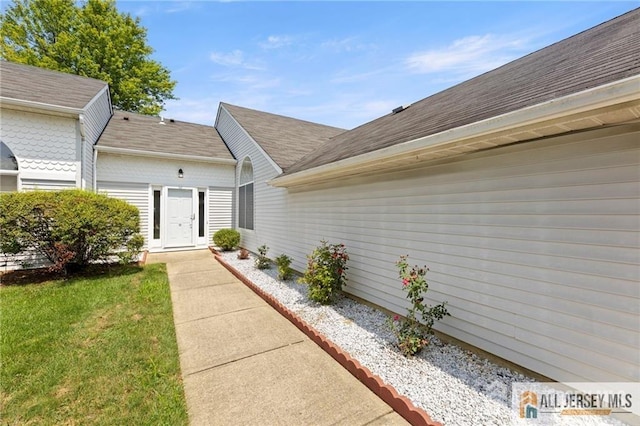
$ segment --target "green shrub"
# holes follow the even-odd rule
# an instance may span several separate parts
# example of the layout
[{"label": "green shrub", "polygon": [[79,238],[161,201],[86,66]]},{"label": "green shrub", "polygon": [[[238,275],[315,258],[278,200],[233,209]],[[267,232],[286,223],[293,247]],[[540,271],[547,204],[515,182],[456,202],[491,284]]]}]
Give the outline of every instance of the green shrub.
[{"label": "green shrub", "polygon": [[82,190],[13,192],[0,195],[0,250],[4,253],[14,255],[24,251],[32,250],[46,257],[52,264],[50,269],[57,272],[66,272],[70,269],[82,269],[92,262],[99,261],[108,261],[110,256],[118,254],[125,259],[132,259],[137,256],[144,242],[143,238],[139,233],[139,213],[137,208],[122,200]]},{"label": "green shrub", "polygon": [[346,281],[346,263],[349,258],[346,252],[344,244],[329,244],[325,241],[321,241],[321,245],[314,250],[311,255],[307,255],[307,267],[304,276],[299,280],[309,286],[309,298],[312,300],[322,304],[328,304],[332,303],[341,290]]},{"label": "green shrub", "polygon": [[267,257],[267,253],[269,249],[266,245],[263,245],[257,248],[259,253],[258,256],[255,261],[255,267],[262,270],[265,269],[269,269],[271,268],[271,264],[269,258]]},{"label": "green shrub", "polygon": [[236,230],[227,228],[223,228],[214,233],[213,237],[213,241],[215,245],[219,247],[224,251],[233,250],[240,242],[241,237],[240,233]]},{"label": "green shrub", "polygon": [[140,234],[135,234],[127,241],[126,246],[127,250],[117,252],[117,254],[122,264],[128,264],[137,260],[139,254],[141,250],[144,245],[144,237]]},{"label": "green shrub", "polygon": [[408,256],[402,256],[396,264],[399,270],[399,277],[402,281],[403,290],[407,291],[407,298],[411,301],[411,305],[405,318],[401,318],[397,315],[388,321],[389,326],[397,339],[397,345],[403,355],[412,356],[416,354],[428,344],[428,336],[432,334],[432,327],[435,321],[450,315],[446,307],[446,302],[433,306],[429,306],[424,303],[424,297],[428,290],[428,284],[424,277],[428,271],[427,266],[420,268],[416,266],[410,268],[407,260]]},{"label": "green shrub", "polygon": [[292,259],[285,254],[281,254],[281,255],[275,258],[275,262],[278,268],[278,279],[285,281],[290,279],[293,275],[293,270],[290,266]]}]

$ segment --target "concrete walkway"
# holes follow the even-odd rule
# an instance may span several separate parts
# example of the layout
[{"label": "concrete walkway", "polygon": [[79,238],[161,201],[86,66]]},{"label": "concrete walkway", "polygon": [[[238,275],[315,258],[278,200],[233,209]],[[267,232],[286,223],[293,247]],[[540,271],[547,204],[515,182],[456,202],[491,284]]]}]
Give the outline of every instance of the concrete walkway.
[{"label": "concrete walkway", "polygon": [[149,254],[147,263],[166,263],[169,277],[180,360],[189,415],[190,425],[404,425],[408,423],[298,329],[219,264],[208,250]]}]

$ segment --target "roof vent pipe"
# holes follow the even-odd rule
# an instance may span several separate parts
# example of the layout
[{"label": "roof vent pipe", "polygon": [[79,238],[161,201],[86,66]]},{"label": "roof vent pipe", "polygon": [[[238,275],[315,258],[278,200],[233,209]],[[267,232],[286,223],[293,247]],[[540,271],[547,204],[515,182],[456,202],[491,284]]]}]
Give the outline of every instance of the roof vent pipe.
[{"label": "roof vent pipe", "polygon": [[160,120],[159,124],[164,125],[166,124],[164,120],[164,117],[162,116],[160,116]]},{"label": "roof vent pipe", "polygon": [[396,114],[403,111],[405,108],[404,106],[400,106],[392,110],[392,114]]}]

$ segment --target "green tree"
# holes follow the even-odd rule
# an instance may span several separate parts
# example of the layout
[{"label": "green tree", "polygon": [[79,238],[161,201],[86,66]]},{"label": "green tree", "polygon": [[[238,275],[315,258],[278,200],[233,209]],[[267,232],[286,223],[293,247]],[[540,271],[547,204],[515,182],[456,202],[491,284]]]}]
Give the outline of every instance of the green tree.
[{"label": "green tree", "polygon": [[73,0],[14,0],[4,14],[0,14],[0,57],[7,60],[99,79],[109,83],[113,104],[119,109],[151,115],[158,115],[162,110],[166,99],[176,99],[172,93],[176,83],[171,80],[169,71],[150,57],[154,50],[147,43],[147,33],[139,19],[118,11],[114,0],[89,0],[79,5]]}]

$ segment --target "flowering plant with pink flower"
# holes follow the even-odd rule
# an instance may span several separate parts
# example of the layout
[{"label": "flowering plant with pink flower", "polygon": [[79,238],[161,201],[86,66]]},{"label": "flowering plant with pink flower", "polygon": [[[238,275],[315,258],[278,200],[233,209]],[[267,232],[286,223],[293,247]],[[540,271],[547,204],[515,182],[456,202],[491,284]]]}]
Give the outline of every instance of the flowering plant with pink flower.
[{"label": "flowering plant with pink flower", "polygon": [[432,327],[435,321],[450,315],[446,308],[446,302],[433,306],[429,306],[424,303],[424,296],[428,290],[428,285],[425,276],[429,269],[425,266],[421,268],[417,266],[411,267],[407,261],[408,256],[404,255],[396,264],[399,271],[399,277],[402,281],[403,290],[407,292],[407,297],[411,302],[411,306],[408,310],[406,317],[401,318],[397,315],[389,319],[388,323],[397,340],[397,345],[404,356],[414,356],[428,344],[428,337],[432,332]]},{"label": "flowering plant with pink flower", "polygon": [[332,303],[340,292],[342,288],[346,283],[346,272],[347,268],[346,264],[349,258],[344,244],[331,244],[323,240],[320,245],[315,249],[311,255],[307,256],[307,267],[304,276],[299,280],[309,285],[309,298],[317,302],[324,304]]}]

